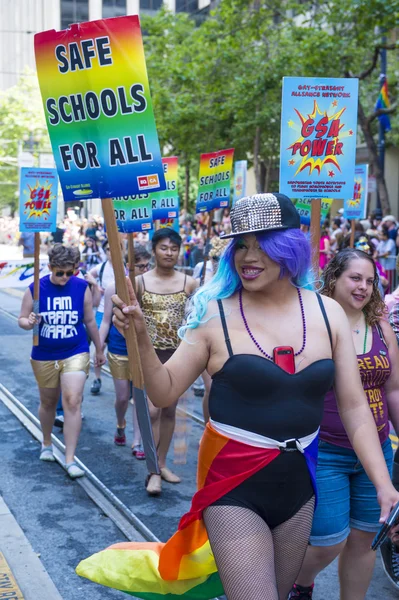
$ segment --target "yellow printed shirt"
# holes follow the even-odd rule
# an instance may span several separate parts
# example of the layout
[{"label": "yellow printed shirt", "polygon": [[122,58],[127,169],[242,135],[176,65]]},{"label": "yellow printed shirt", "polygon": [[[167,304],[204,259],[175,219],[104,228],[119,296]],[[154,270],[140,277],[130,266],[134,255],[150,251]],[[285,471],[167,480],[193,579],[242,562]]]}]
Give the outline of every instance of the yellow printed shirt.
[{"label": "yellow printed shirt", "polygon": [[[358,365],[362,383],[373,416],[375,421],[381,444],[385,442],[389,435],[388,411],[384,387],[391,373],[391,363],[387,347],[376,325],[372,329],[373,340],[370,352],[358,356]],[[352,448],[339,415],[334,390],[330,390],[325,398],[324,413],[319,437],[324,441],[346,448]]]}]

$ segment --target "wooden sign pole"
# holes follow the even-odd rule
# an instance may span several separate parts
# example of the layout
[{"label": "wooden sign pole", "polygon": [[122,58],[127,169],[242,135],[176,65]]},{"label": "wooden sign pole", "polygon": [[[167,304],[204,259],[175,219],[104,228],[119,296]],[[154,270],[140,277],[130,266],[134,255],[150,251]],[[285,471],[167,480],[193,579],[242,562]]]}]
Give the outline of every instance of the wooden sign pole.
[{"label": "wooden sign pole", "polygon": [[319,278],[319,260],[320,250],[321,208],[321,199],[313,199],[311,205],[311,212],[310,233],[312,253],[312,267],[316,280],[320,279]]},{"label": "wooden sign pole", "polygon": [[136,292],[135,271],[135,255],[134,244],[133,233],[129,233],[127,234],[128,246],[128,253],[129,273],[129,277],[132,283],[134,291]]},{"label": "wooden sign pole", "polygon": [[[118,294],[125,304],[129,305],[130,302],[126,280],[121,247],[119,239],[119,235],[115,218],[112,200],[107,198],[101,200],[111,255],[115,278],[116,289],[118,290]],[[144,389],[144,381],[138,349],[136,333],[133,324],[126,330],[125,335],[128,353],[132,368],[135,387]]]},{"label": "wooden sign pole", "polygon": [[206,270],[207,263],[209,259],[209,243],[211,235],[213,219],[214,212],[213,208],[209,213],[209,218],[208,222],[207,235],[204,250],[205,250],[204,255],[204,261],[203,268],[200,279],[200,286],[202,286],[203,285],[205,280]]},{"label": "wooden sign pole", "polygon": [[354,247],[355,231],[355,221],[353,218],[351,221],[350,244],[351,249],[352,248]]},{"label": "wooden sign pole", "polygon": [[[40,311],[40,281],[39,277],[40,267],[40,245],[41,243],[40,232],[35,232],[34,237],[34,283],[33,306],[33,312],[38,315]],[[39,324],[35,323],[33,330],[33,346],[39,346]]]},{"label": "wooden sign pole", "polygon": [[[133,381],[133,390],[137,413],[146,459],[147,468],[150,473],[160,473],[157,456],[149,414],[148,406],[144,388],[144,380],[136,333],[132,318],[130,317],[131,322],[129,328],[124,332],[128,354],[130,371]],[[125,304],[129,305],[130,301],[125,273],[121,246],[113,206],[113,202],[111,198],[105,198],[101,200],[107,233],[115,277],[115,283],[118,295]]]}]

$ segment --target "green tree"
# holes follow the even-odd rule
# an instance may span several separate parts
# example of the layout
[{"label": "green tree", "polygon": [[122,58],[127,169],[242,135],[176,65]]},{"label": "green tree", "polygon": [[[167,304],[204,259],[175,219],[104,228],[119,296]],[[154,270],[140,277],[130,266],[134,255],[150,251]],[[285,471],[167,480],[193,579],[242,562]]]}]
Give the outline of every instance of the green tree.
[{"label": "green tree", "polygon": [[[392,99],[392,106],[387,112],[392,113],[392,132],[386,135],[388,144],[397,144],[399,140],[399,119],[396,110],[397,87],[398,83],[397,64],[399,46],[396,40],[396,28],[399,23],[399,1],[361,0],[346,2],[321,0],[316,4],[299,6],[301,22],[292,27],[293,38],[300,50],[300,61],[304,74],[325,76],[356,77],[360,79],[358,118],[361,136],[368,148],[370,166],[376,178],[383,214],[389,214],[391,210],[385,178],[380,165],[376,140],[378,123],[377,116],[383,111],[376,111],[374,107],[379,93],[379,61],[381,52],[384,47],[388,50],[388,78]],[[382,32],[386,34],[387,42],[382,44]]]},{"label": "green tree", "polygon": [[36,154],[42,149],[48,149],[50,145],[47,132],[39,89],[35,72],[27,70],[16,85],[0,93],[0,207],[9,206],[13,213],[17,210],[19,201],[18,192],[18,155],[21,150],[30,150],[33,143],[33,149]]},{"label": "green tree", "polygon": [[[377,0],[358,0],[348,3],[337,0],[320,0],[316,3],[282,3],[275,0],[221,0],[209,18],[198,27],[185,16],[162,13],[146,21],[146,53],[157,121],[163,147],[179,155],[186,167],[186,189],[189,190],[189,174],[196,171],[199,153],[230,146],[235,147],[235,158],[247,158],[254,167],[258,191],[277,188],[281,108],[281,85],[283,76],[312,76],[339,77],[361,75],[359,116],[363,138],[368,145],[385,211],[390,210],[383,173],[378,174],[378,158],[372,147],[376,131],[376,121],[373,107],[378,94],[377,57],[381,29],[389,34],[397,24],[399,0],[388,3]],[[396,96],[396,51],[390,51],[388,73],[392,98]],[[398,125],[396,114],[393,119],[393,130],[388,139],[397,144]],[[362,122],[362,107],[370,133],[369,137]],[[390,39],[390,48],[397,48]]]}]

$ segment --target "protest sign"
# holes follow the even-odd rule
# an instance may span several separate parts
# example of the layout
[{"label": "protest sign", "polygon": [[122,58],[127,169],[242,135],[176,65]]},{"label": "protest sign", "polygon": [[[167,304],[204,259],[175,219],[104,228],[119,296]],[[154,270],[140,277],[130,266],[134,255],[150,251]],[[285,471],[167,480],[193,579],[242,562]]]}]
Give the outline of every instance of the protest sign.
[{"label": "protest sign", "polygon": [[233,201],[232,203],[234,207],[235,202],[241,198],[246,196],[246,183],[247,167],[247,163],[246,159],[241,161],[236,161],[234,164],[234,186]]},{"label": "protest sign", "polygon": [[178,168],[178,157],[168,157],[166,158],[162,158],[164,173],[166,184],[166,190],[164,191],[151,194],[152,206],[153,220],[165,220],[178,219],[179,215],[179,199],[177,186]]},{"label": "protest sign", "polygon": [[23,167],[20,171],[20,232],[52,232],[56,231],[57,211],[58,181],[57,169],[49,169],[30,167]]},{"label": "protest sign", "polygon": [[344,204],[344,218],[348,220],[359,219],[366,219],[368,187],[368,164],[362,164],[360,165],[356,165],[355,170],[355,181],[354,185],[353,198],[345,201]]},{"label": "protest sign", "polygon": [[[311,221],[312,203],[315,199],[293,199],[293,202],[298,213],[300,217],[301,224],[306,226],[310,226]],[[326,218],[329,211],[332,203],[332,199],[321,199],[320,220],[320,224],[322,224]]]},{"label": "protest sign", "polygon": [[280,163],[280,192],[291,198],[322,198],[351,199],[353,194],[353,180],[355,165],[357,118],[358,96],[358,79],[304,78],[288,77],[283,80]]},{"label": "protest sign", "polygon": [[[39,81],[47,124],[65,201],[93,198],[101,198],[118,295],[127,305],[130,301],[117,225],[114,212],[123,210],[121,206],[114,207],[112,198],[118,202],[126,196],[135,196],[165,189],[165,181],[150,95],[141,33],[138,16],[127,16],[71,25],[66,31],[48,31],[35,35],[35,52]],[[136,407],[149,473],[160,473],[148,410],[143,374],[134,324],[125,333]],[[130,212],[128,220],[153,222],[151,216],[142,208],[133,216]]]},{"label": "protest sign", "polygon": [[[180,232],[179,220],[174,218],[170,219],[162,219],[157,221],[157,229],[168,228],[172,229],[178,233]],[[153,232],[154,230],[153,229],[150,235],[150,239],[152,239]]]},{"label": "protest sign", "polygon": [[125,196],[113,199],[113,204],[115,217],[119,233],[129,233],[147,231],[151,230],[153,226],[152,203],[152,197],[148,194],[134,196]]},{"label": "protest sign", "polygon": [[230,197],[230,181],[231,179],[234,148],[211,153],[201,154],[200,161],[199,184],[196,207],[196,212],[209,212],[214,209],[229,207]]},{"label": "protest sign", "polygon": [[[0,261],[0,288],[27,288],[34,280],[34,260],[31,258],[26,258],[28,259]],[[39,276],[42,277],[49,274],[48,265],[48,259],[40,259],[39,264]]]},{"label": "protest sign", "polygon": [[165,189],[165,182],[147,75],[141,32],[138,16],[122,17],[75,24],[65,31],[50,30],[35,35],[35,52],[38,75],[47,125],[65,201],[83,200],[90,198],[113,198],[131,194],[135,195]]}]

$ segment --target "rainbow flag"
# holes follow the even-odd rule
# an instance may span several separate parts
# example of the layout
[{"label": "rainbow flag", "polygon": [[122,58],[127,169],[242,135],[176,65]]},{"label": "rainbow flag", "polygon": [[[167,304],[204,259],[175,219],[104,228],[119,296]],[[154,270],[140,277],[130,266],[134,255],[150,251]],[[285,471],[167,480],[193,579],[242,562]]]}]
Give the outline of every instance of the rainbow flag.
[{"label": "rainbow flag", "polygon": [[[224,593],[202,516],[207,507],[274,460],[281,452],[277,449],[263,449],[232,440],[218,433],[208,423],[200,445],[197,478],[198,491],[193,498],[190,511],[184,515],[179,524],[177,532],[165,543],[124,543],[116,544],[82,561],[76,569],[77,574],[98,583],[146,600],[209,600]],[[318,436],[305,450],[305,457],[316,490],[315,480],[318,441]]]},{"label": "rainbow flag", "polygon": [[[375,106],[375,110],[382,109],[386,109],[390,107],[390,101],[388,95],[388,87],[386,79],[382,86]],[[380,114],[378,118],[385,131],[391,131],[391,126],[389,114]]]}]

